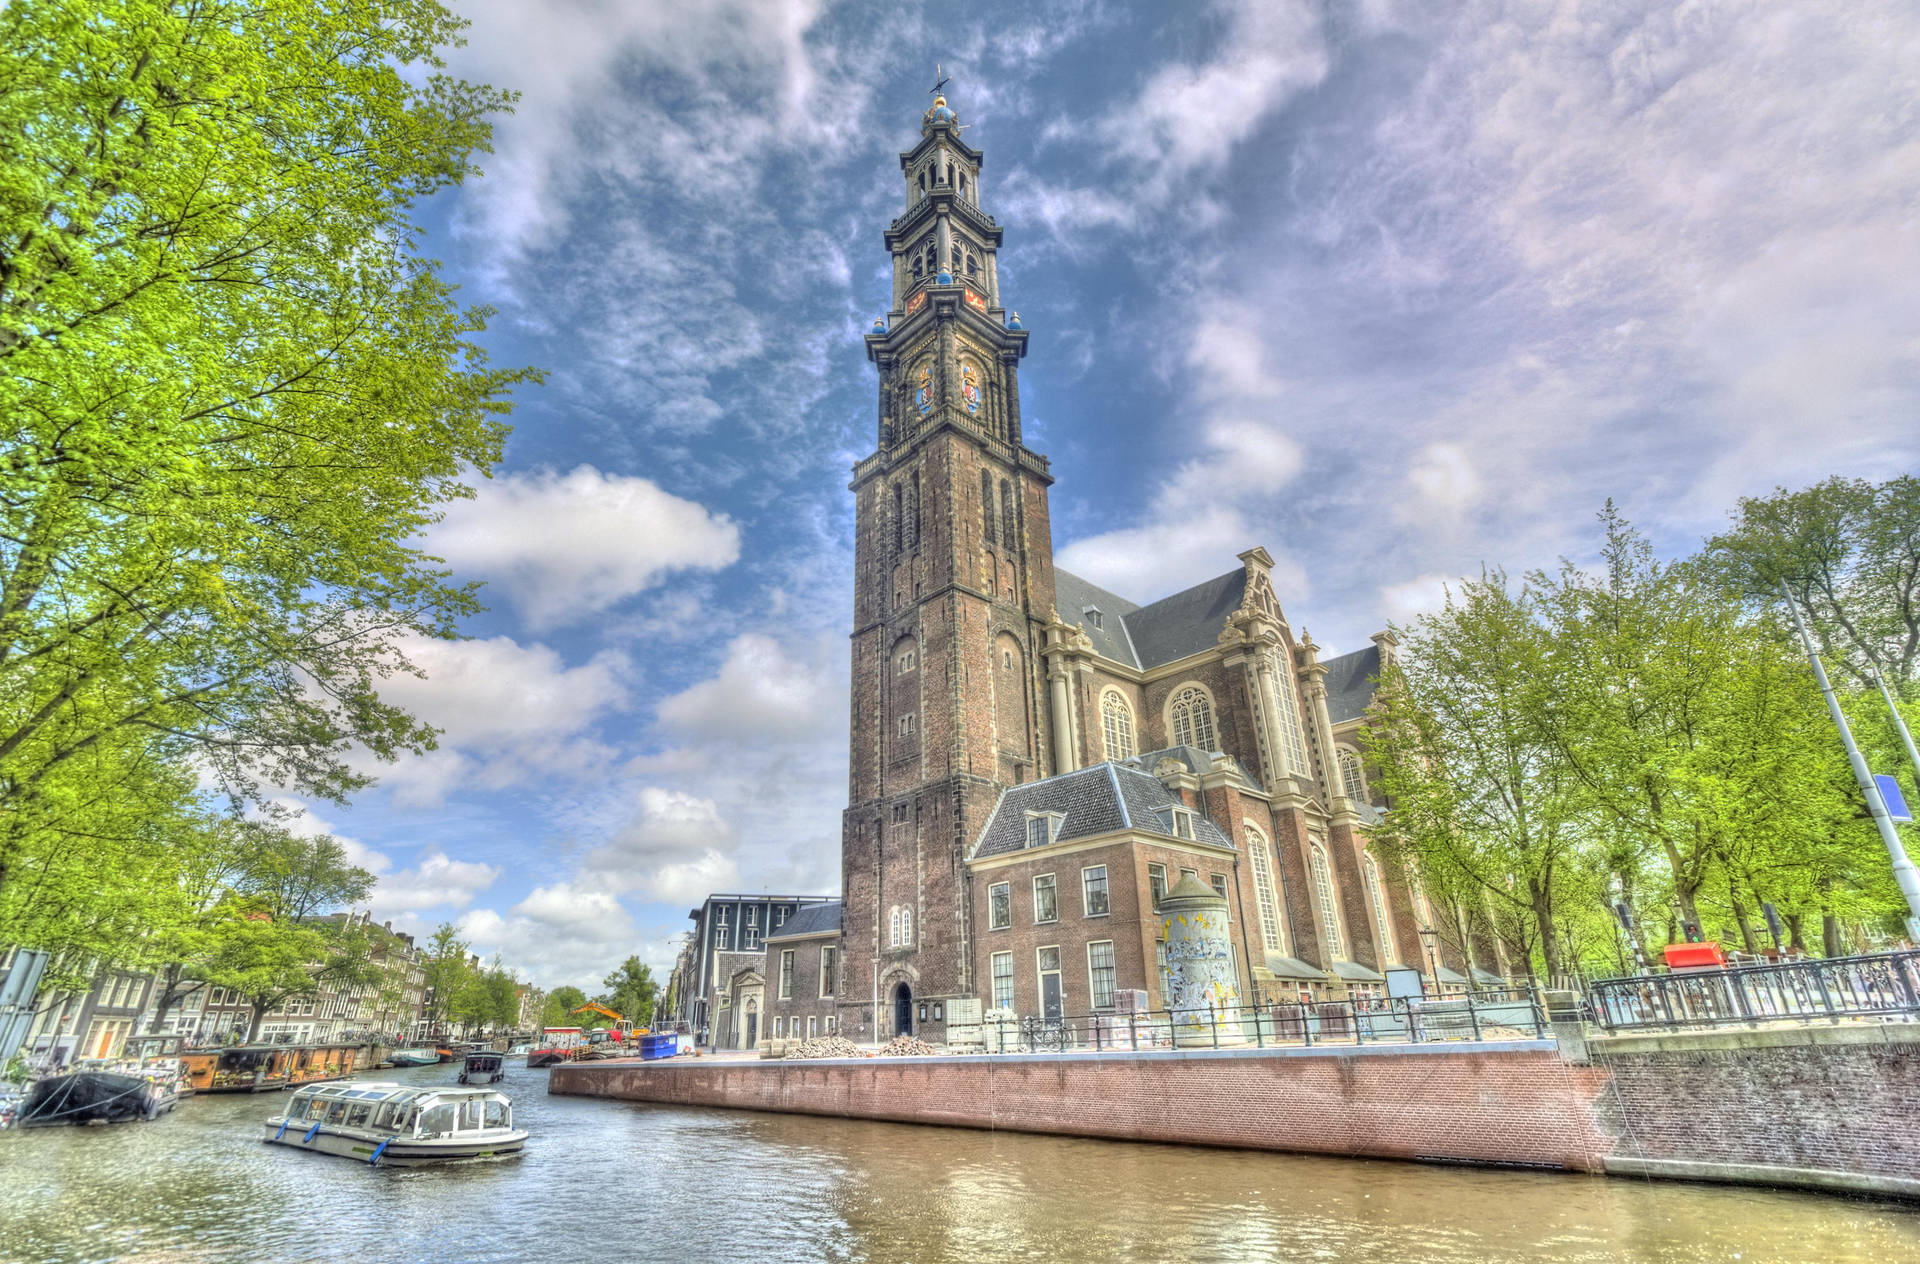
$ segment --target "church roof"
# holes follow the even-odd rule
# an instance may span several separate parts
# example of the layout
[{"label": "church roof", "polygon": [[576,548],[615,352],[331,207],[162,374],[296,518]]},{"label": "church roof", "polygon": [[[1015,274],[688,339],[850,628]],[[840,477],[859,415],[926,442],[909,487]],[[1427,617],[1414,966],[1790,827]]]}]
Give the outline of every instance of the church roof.
[{"label": "church roof", "polygon": [[1336,724],[1361,717],[1372,700],[1375,688],[1374,682],[1381,669],[1380,646],[1371,643],[1366,648],[1324,661],[1327,672],[1325,683],[1330,722]]},{"label": "church roof", "polygon": [[[1097,653],[1143,671],[1213,647],[1228,615],[1240,606],[1245,590],[1246,570],[1235,570],[1142,607],[1070,573],[1055,568],[1056,607],[1063,620],[1078,625],[1092,640]],[[1100,611],[1102,618],[1097,626],[1088,612],[1088,606]]]},{"label": "church roof", "polygon": [[838,900],[824,903],[802,906],[776,931],[766,936],[767,941],[825,933],[836,932],[841,928],[842,904]]},{"label": "church roof", "polygon": [[[1124,627],[1124,615],[1140,609],[1137,605],[1066,571],[1055,568],[1055,606],[1062,619],[1082,628],[1093,642],[1095,650],[1104,657],[1135,667],[1140,666]],[[1102,616],[1096,625],[1087,611],[1089,607],[1099,610]]]},{"label": "church roof", "polygon": [[1240,606],[1245,591],[1246,571],[1239,568],[1129,613],[1124,620],[1143,669],[1174,661],[1215,646],[1227,617]]},{"label": "church roof", "polygon": [[[1107,762],[1004,790],[970,858],[977,859],[1026,850],[1027,812],[1057,813],[1065,817],[1053,839],[1056,843],[1128,829],[1176,839],[1170,808],[1183,805],[1179,798],[1155,777],[1134,767]],[[1202,815],[1194,822],[1197,841],[1232,849],[1232,839]]]}]

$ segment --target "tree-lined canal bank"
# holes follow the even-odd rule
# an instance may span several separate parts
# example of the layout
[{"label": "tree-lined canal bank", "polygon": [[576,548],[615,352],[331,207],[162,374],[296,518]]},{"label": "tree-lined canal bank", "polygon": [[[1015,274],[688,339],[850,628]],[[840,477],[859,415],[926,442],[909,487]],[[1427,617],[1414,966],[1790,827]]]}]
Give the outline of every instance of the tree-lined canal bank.
[{"label": "tree-lined canal bank", "polygon": [[[1302,1157],[548,1097],[545,1073],[513,1068],[505,1085],[533,1136],[522,1159],[402,1172],[261,1145],[258,1123],[279,1104],[274,1097],[198,1097],[156,1124],[0,1134],[0,1256],[9,1261],[199,1260],[522,1261],[573,1257],[623,1244],[668,1258],[863,1261],[1257,1259],[1492,1261],[1890,1260],[1920,1255],[1920,1214],[1907,1207],[1810,1195],[1540,1173]],[[452,1068],[432,1067],[380,1076],[421,1083],[451,1082]]]}]

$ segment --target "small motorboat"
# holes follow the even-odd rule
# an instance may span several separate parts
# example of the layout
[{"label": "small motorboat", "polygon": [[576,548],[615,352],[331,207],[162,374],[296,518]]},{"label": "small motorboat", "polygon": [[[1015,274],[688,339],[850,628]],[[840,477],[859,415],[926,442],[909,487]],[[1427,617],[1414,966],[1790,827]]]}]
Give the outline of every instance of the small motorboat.
[{"label": "small motorboat", "polygon": [[170,1089],[164,1090],[145,1076],[105,1070],[82,1070],[36,1081],[17,1111],[16,1124],[21,1127],[108,1124],[154,1119],[174,1107],[178,1096]]},{"label": "small motorboat", "polygon": [[441,1061],[438,1051],[432,1048],[399,1049],[389,1055],[389,1061],[396,1067],[411,1067],[437,1064]]},{"label": "small motorboat", "polygon": [[380,1164],[412,1165],[462,1159],[505,1157],[521,1153],[529,1133],[513,1128],[513,1105],[503,1092],[489,1088],[425,1087],[386,1082],[358,1083],[317,1084],[296,1090],[283,1113],[267,1118],[263,1139],[267,1142]]},{"label": "small motorboat", "polygon": [[504,1057],[501,1053],[484,1050],[476,1050],[465,1053],[463,1066],[458,1078],[459,1084],[487,1084],[496,1083],[504,1079]]},{"label": "small motorboat", "polygon": [[567,1061],[572,1051],[566,1048],[556,1047],[531,1049],[527,1055],[527,1067],[536,1069],[550,1067]]}]

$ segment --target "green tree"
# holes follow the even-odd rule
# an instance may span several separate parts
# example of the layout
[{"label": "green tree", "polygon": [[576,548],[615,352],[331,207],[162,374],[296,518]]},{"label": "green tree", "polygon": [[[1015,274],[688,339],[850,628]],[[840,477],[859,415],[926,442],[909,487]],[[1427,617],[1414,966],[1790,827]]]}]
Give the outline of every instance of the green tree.
[{"label": "green tree", "polygon": [[1419,618],[1403,637],[1402,667],[1383,682],[1365,744],[1372,767],[1394,807],[1378,837],[1382,847],[1421,874],[1456,911],[1454,931],[1464,952],[1474,924],[1486,925],[1531,972],[1537,961],[1551,979],[1561,973],[1566,946],[1557,924],[1585,825],[1580,785],[1545,726],[1549,642],[1529,611],[1530,596],[1513,588],[1504,572],[1491,571],[1448,594],[1442,611]]},{"label": "green tree", "polygon": [[379,681],[409,668],[402,651],[409,638],[447,636],[476,600],[419,547],[420,531],[499,456],[507,391],[531,373],[490,369],[475,341],[486,311],[460,307],[433,262],[417,255],[414,203],[466,177],[506,96],[438,74],[438,50],[457,40],[461,23],[433,0],[267,6],[231,0],[43,0],[0,10],[0,172],[0,725],[0,918],[43,944],[77,939],[117,891],[86,900],[90,876],[152,851],[137,822],[189,803],[200,771],[241,799],[275,786],[337,799],[367,782],[346,758],[352,747],[384,757],[432,746],[432,731],[379,698]]},{"label": "green tree", "polygon": [[606,990],[598,999],[599,1003],[619,1014],[637,1027],[650,1024],[658,994],[658,987],[649,968],[636,956],[629,957],[602,981]]},{"label": "green tree", "polygon": [[547,1027],[560,1027],[580,1025],[580,1020],[572,1015],[572,1011],[591,999],[580,988],[570,985],[562,985],[549,992],[543,1011],[543,1025]]},{"label": "green tree", "polygon": [[425,986],[427,993],[425,1008],[430,1030],[436,1032],[447,1029],[451,1021],[459,1017],[467,1003],[471,977],[475,972],[470,961],[469,944],[460,938],[457,928],[450,923],[441,923],[428,941],[424,964]]}]

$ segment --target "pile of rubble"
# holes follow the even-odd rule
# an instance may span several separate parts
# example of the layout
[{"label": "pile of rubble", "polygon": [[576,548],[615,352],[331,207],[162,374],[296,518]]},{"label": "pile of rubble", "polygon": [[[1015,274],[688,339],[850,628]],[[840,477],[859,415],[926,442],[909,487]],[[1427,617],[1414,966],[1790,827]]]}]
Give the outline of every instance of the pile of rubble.
[{"label": "pile of rubble", "polygon": [[856,1058],[869,1056],[850,1040],[840,1036],[825,1036],[789,1043],[783,1057],[788,1060],[801,1059]]},{"label": "pile of rubble", "polygon": [[873,1055],[880,1057],[907,1057],[939,1055],[943,1052],[940,1048],[904,1033],[895,1037]]}]

